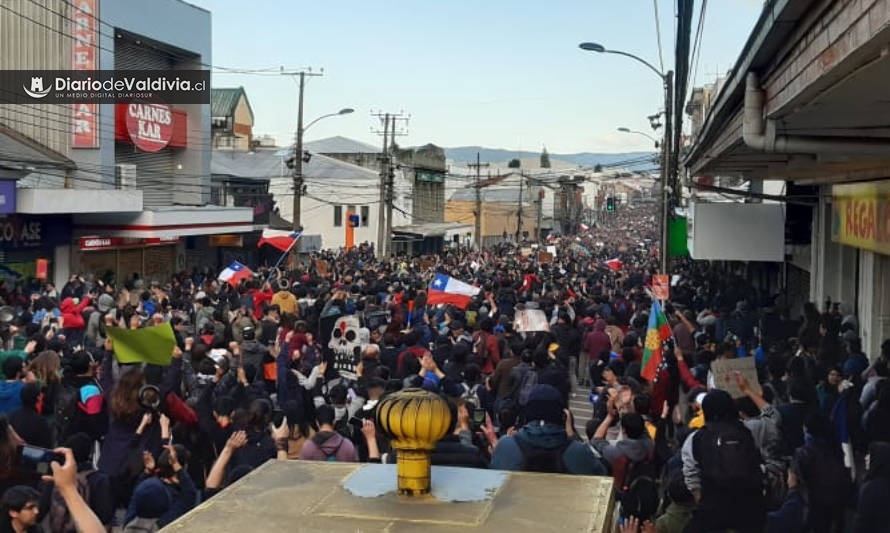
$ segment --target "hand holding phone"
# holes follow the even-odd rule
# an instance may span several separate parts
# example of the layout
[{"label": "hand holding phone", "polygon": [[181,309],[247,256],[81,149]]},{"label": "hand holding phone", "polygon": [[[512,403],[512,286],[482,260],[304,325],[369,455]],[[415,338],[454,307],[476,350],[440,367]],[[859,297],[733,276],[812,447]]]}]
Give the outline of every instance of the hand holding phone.
[{"label": "hand holding phone", "polygon": [[52,474],[51,463],[54,461],[61,465],[65,463],[65,456],[55,451],[25,444],[17,446],[17,465],[21,470],[34,473],[41,476]]}]

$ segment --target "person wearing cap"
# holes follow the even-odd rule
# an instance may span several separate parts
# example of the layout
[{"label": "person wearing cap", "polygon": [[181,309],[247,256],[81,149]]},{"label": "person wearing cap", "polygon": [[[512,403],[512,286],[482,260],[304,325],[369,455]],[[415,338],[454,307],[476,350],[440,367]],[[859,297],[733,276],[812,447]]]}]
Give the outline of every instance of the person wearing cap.
[{"label": "person wearing cap", "polygon": [[526,424],[513,435],[501,437],[495,445],[492,454],[491,468],[496,470],[529,471],[583,475],[607,475],[606,468],[589,447],[566,432],[566,412],[561,393],[553,386],[540,384],[533,387],[522,413]]},{"label": "person wearing cap", "polygon": [[101,346],[104,342],[103,330],[102,325],[104,321],[104,316],[110,312],[115,306],[114,298],[110,294],[104,293],[97,298],[95,310],[91,313],[87,323],[86,334],[86,339],[90,341],[94,347]]}]

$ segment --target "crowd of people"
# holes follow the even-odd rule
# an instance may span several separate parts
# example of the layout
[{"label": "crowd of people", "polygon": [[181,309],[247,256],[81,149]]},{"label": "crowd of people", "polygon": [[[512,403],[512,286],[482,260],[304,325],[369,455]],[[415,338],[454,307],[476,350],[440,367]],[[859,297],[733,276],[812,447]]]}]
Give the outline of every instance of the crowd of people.
[{"label": "crowd of people", "polygon": [[[890,342],[870,358],[863,352],[855,316],[837,304],[805,305],[801,319],[793,318],[782,296],[763,293],[718,264],[678,261],[665,312],[673,337],[662,346],[664,361],[651,381],[641,377],[652,305],[651,279],[658,269],[656,224],[648,208],[624,205],[582,235],[551,237],[540,245],[506,243],[483,251],[445,250],[437,256],[376,258],[365,249],[320,253],[287,271],[258,269],[255,276],[231,286],[205,271],[177,274],[168,280],[116,279],[74,275],[61,289],[49,283],[8,281],[0,286],[0,320],[0,414],[0,531],[65,531],[121,528],[125,531],[150,531],[165,526],[269,460],[395,462],[397,453],[377,423],[375,407],[383,396],[407,388],[423,388],[448,399],[454,426],[431,453],[435,465],[613,477],[621,532],[890,531],[890,386]],[[119,362],[108,330],[167,326],[177,339],[169,365]],[[428,305],[428,288],[435,275],[446,275],[480,288],[469,303]],[[748,357],[755,361],[756,379],[739,373],[728,383],[717,382],[709,368],[714,361]],[[61,453],[47,468],[28,468],[22,456],[28,446]],[[572,393],[590,397],[593,418],[576,422],[568,403]],[[547,324],[535,331],[520,328],[514,318],[527,311],[543,311]],[[557,254],[536,254],[553,245]]]}]

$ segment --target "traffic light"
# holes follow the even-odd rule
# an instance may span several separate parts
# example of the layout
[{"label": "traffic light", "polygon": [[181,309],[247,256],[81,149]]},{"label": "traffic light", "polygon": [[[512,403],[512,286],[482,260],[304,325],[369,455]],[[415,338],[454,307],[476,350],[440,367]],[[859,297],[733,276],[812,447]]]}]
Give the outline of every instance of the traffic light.
[{"label": "traffic light", "polygon": [[355,228],[360,226],[360,216],[356,214],[350,214],[349,217],[349,223],[351,227]]},{"label": "traffic light", "polygon": [[614,197],[607,197],[606,200],[606,210],[610,212],[615,210],[616,203]]}]

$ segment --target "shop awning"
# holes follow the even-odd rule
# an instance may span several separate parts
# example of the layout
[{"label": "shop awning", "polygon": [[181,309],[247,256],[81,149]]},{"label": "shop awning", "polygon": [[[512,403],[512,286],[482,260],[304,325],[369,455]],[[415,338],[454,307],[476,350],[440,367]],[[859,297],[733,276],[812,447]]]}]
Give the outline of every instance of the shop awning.
[{"label": "shop awning", "polygon": [[74,232],[76,237],[101,235],[99,236],[146,238],[168,238],[205,235],[244,233],[262,229],[265,226],[254,226],[252,208],[240,208],[213,206],[174,206],[153,208],[136,213],[109,213],[76,215],[74,219]]}]

